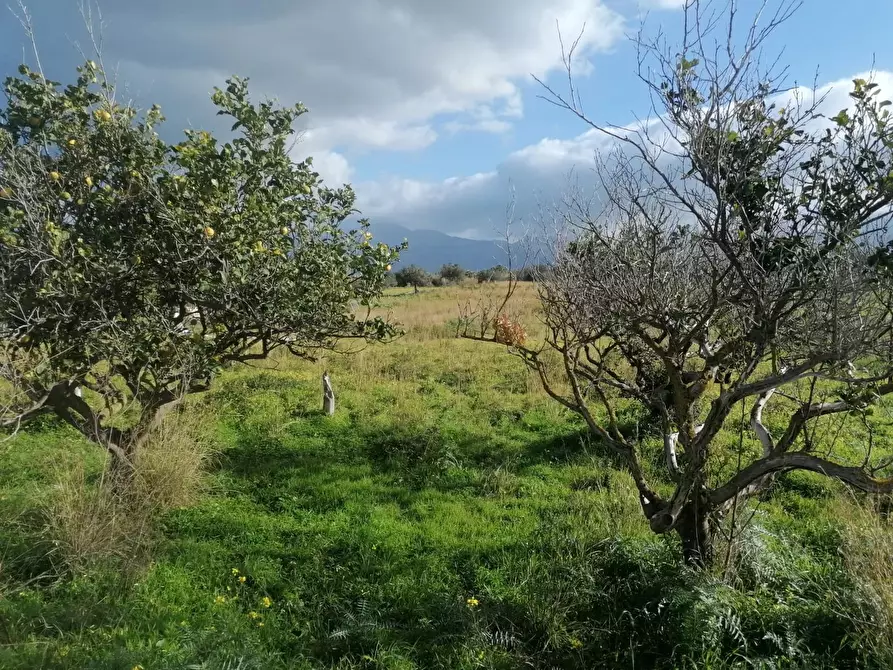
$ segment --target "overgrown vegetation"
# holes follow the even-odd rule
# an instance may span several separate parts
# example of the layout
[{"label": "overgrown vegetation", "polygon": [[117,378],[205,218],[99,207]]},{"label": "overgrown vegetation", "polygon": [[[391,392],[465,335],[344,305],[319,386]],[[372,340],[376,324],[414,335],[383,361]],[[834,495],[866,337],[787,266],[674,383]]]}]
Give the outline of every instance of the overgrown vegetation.
[{"label": "overgrown vegetation", "polygon": [[[280,355],[262,367],[227,370],[206,396],[186,406],[181,444],[202,436],[201,454],[214,449],[208,494],[189,500],[175,497],[151,540],[153,561],[121,574],[114,566],[132,562],[135,549],[113,547],[112,556],[83,553],[73,563],[60,517],[46,529],[40,511],[90,509],[103,468],[97,452],[65,424],[51,419],[29,427],[5,446],[0,468],[0,667],[9,668],[343,668],[728,668],[733,667],[888,668],[891,630],[888,564],[893,560],[893,537],[887,519],[828,480],[795,472],[777,481],[758,504],[742,511],[728,563],[699,575],[679,564],[679,544],[670,536],[654,536],[641,516],[636,489],[608,450],[586,436],[584,422],[549,399],[523,365],[500,350],[454,338],[453,309],[483,287],[424,289],[418,297],[396,290],[382,307],[408,330],[399,342],[313,364]],[[535,292],[523,284],[515,316],[538,339]],[[340,403],[331,419],[318,410],[321,369],[329,369]],[[84,461],[83,488],[57,490],[54,461],[63,472]],[[737,423],[723,430],[722,442],[732,458],[739,440]],[[630,404],[618,410],[631,431],[646,424]],[[663,447],[658,437],[647,441],[646,461],[658,463]]]},{"label": "overgrown vegetation", "polygon": [[[283,143],[302,108],[250,103],[244,81],[235,79],[213,98],[242,134],[222,146],[202,132],[171,148],[153,134],[161,114],[116,106],[99,67],[87,62],[76,84],[64,89],[27,68],[6,83],[10,102],[0,115],[0,363],[4,437],[0,445],[0,668],[300,669],[880,668],[893,667],[893,533],[890,495],[867,496],[842,483],[885,494],[890,460],[888,249],[861,231],[866,216],[889,217],[890,118],[869,82],[855,81],[854,111],[837,114],[830,133],[813,136],[796,124],[822,121],[817,111],[774,113],[767,90],[708,107],[735,126],[716,129],[698,114],[712,87],[689,54],[673,62],[666,94],[691,171],[640,188],[643,170],[620,154],[606,184],[614,218],[582,217],[584,235],[561,248],[554,267],[493,268],[474,277],[455,264],[433,277],[413,265],[390,276],[394,251],[340,225],[352,211],[352,191],[325,189],[308,163],[293,164]],[[325,370],[335,386],[339,409],[332,417],[319,409],[319,378]],[[664,206],[672,195],[703,227],[696,233]],[[807,157],[797,183],[782,169],[794,149]],[[389,278],[415,290],[381,291]],[[457,318],[456,304],[481,307]],[[678,186],[697,174],[694,192]],[[720,200],[706,220],[701,206]],[[398,322],[406,336],[391,343]]]}]

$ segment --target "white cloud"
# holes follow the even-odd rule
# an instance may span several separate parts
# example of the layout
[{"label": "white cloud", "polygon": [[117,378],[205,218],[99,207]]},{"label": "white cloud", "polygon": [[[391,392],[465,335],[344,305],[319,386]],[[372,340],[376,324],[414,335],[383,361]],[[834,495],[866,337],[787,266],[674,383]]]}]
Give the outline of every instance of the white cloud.
[{"label": "white cloud", "polygon": [[417,125],[409,124],[404,125],[392,120],[378,120],[366,117],[356,117],[348,119],[337,119],[318,127],[311,125],[303,136],[305,141],[315,147],[325,148],[340,145],[345,145],[356,148],[409,151],[422,149],[433,143],[437,138],[437,133],[430,125],[424,124]]},{"label": "white cloud", "polygon": [[492,133],[504,133],[512,128],[511,120],[523,117],[523,104],[520,94],[517,90],[512,96],[500,101],[501,104],[480,104],[471,109],[464,115],[466,119],[449,121],[444,126],[445,130],[451,133],[466,131],[472,131]]},{"label": "white cloud", "polygon": [[312,109],[306,120],[309,142],[323,150],[375,149],[418,150],[438,139],[431,120],[444,118],[447,132],[470,130],[502,133],[522,112],[518,84],[532,73],[542,77],[561,66],[556,40],[556,22],[569,30],[587,24],[580,46],[581,58],[614,45],[623,35],[623,18],[601,0],[493,0],[483,3],[477,0],[431,3],[408,0],[332,0],[315,3],[269,0],[261,7],[232,0],[163,0],[148,4],[134,0],[122,0],[105,7],[107,56],[120,59],[121,73],[134,90],[162,100],[171,118],[207,118],[209,90],[231,72],[251,77],[255,93],[274,94],[284,102],[303,101]]},{"label": "white cloud", "polygon": [[323,151],[317,152],[313,155],[313,169],[318,172],[326,184],[333,187],[352,182],[353,170],[346,159],[341,153],[330,151]]},{"label": "white cloud", "polygon": [[669,10],[678,9],[683,9],[690,0],[646,0],[644,4],[647,7],[653,7],[659,9],[665,9]]},{"label": "white cloud", "polygon": [[[515,191],[516,213],[529,221],[541,208],[559,200],[572,172],[578,185],[595,193],[594,158],[596,151],[611,147],[613,140],[594,130],[588,130],[571,139],[563,140],[546,138],[512,153],[493,171],[465,177],[455,177],[438,182],[394,179],[379,183],[357,184],[361,208],[373,218],[414,228],[431,228],[467,237],[498,237],[504,222],[505,209]],[[815,92],[822,101],[821,112],[832,116],[842,109],[851,107],[852,78],[828,83]],[[853,75],[878,83],[884,99],[893,97],[893,72],[881,72]],[[798,95],[807,105],[812,99],[812,91],[800,88],[779,96],[775,101],[779,107],[789,106]],[[654,139],[660,141],[663,132],[659,120],[647,122]]]}]

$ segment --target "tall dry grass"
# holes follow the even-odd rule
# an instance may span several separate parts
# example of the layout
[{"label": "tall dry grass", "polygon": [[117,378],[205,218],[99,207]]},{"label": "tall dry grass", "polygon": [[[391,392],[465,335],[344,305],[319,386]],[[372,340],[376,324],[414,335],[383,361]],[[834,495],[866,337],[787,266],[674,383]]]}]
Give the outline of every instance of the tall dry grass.
[{"label": "tall dry grass", "polygon": [[132,567],[143,563],[147,557],[153,534],[151,508],[140,499],[124,500],[117,494],[104,476],[97,478],[89,473],[82,463],[56,472],[56,482],[43,510],[46,523],[46,532],[53,546],[51,558],[59,571],[84,572],[99,565],[117,564],[126,572]]},{"label": "tall dry grass", "polygon": [[882,648],[887,650],[893,664],[893,520],[889,515],[889,507],[893,501],[890,497],[875,499],[856,500],[852,495],[838,500],[836,513],[842,521],[843,535],[842,553],[849,572],[858,581],[874,603],[874,608],[881,618],[870,631],[872,640]]},{"label": "tall dry grass", "polygon": [[204,476],[208,462],[215,455],[215,446],[209,428],[213,423],[207,410],[192,407],[166,421],[135,456],[133,483],[123,494],[112,485],[107,473],[90,473],[83,463],[61,465],[55,476],[56,482],[43,510],[48,537],[54,548],[52,558],[58,570],[82,572],[101,564],[113,563],[125,572],[143,565],[150,555],[155,538],[156,519],[166,511],[193,503],[204,490]]},{"label": "tall dry grass", "polygon": [[[456,334],[455,323],[466,306],[476,307],[479,303],[500,304],[507,289],[507,282],[496,282],[488,283],[466,282],[462,284],[436,288],[423,288],[416,295],[412,289],[399,288],[388,290],[374,314],[382,316],[387,316],[401,325],[406,332],[406,339],[410,341],[424,341],[453,338]],[[506,313],[514,320],[520,322],[531,337],[539,337],[541,330],[541,325],[538,314],[539,307],[535,284],[528,282],[518,283],[512,297],[505,307]]]},{"label": "tall dry grass", "polygon": [[193,504],[203,492],[205,485],[204,475],[211,460],[216,456],[217,450],[212,430],[216,420],[207,407],[191,407],[162,423],[160,428],[136,455],[135,466],[136,496],[157,512]]}]

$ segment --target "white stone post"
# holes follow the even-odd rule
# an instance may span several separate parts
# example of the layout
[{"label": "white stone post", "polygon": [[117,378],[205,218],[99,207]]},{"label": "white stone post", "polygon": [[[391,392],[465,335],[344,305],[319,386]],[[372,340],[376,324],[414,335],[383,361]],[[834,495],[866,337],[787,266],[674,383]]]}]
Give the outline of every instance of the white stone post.
[{"label": "white stone post", "polygon": [[326,414],[330,416],[334,414],[335,410],[335,396],[328,373],[324,372],[322,377],[323,391],[323,409]]}]

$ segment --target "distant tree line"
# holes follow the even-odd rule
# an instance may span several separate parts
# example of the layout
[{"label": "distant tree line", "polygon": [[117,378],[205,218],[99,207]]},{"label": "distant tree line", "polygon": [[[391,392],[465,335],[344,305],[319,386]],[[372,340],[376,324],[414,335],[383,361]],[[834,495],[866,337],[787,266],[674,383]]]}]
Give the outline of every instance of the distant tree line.
[{"label": "distant tree line", "polygon": [[546,264],[531,265],[513,272],[501,264],[476,272],[464,269],[459,264],[451,263],[442,265],[438,273],[430,273],[416,264],[410,265],[390,274],[387,278],[386,283],[391,286],[418,288],[432,286],[436,287],[450,285],[459,284],[467,280],[474,279],[479,283],[499,281],[506,281],[512,278],[522,281],[531,281],[548,276],[551,267]]}]

